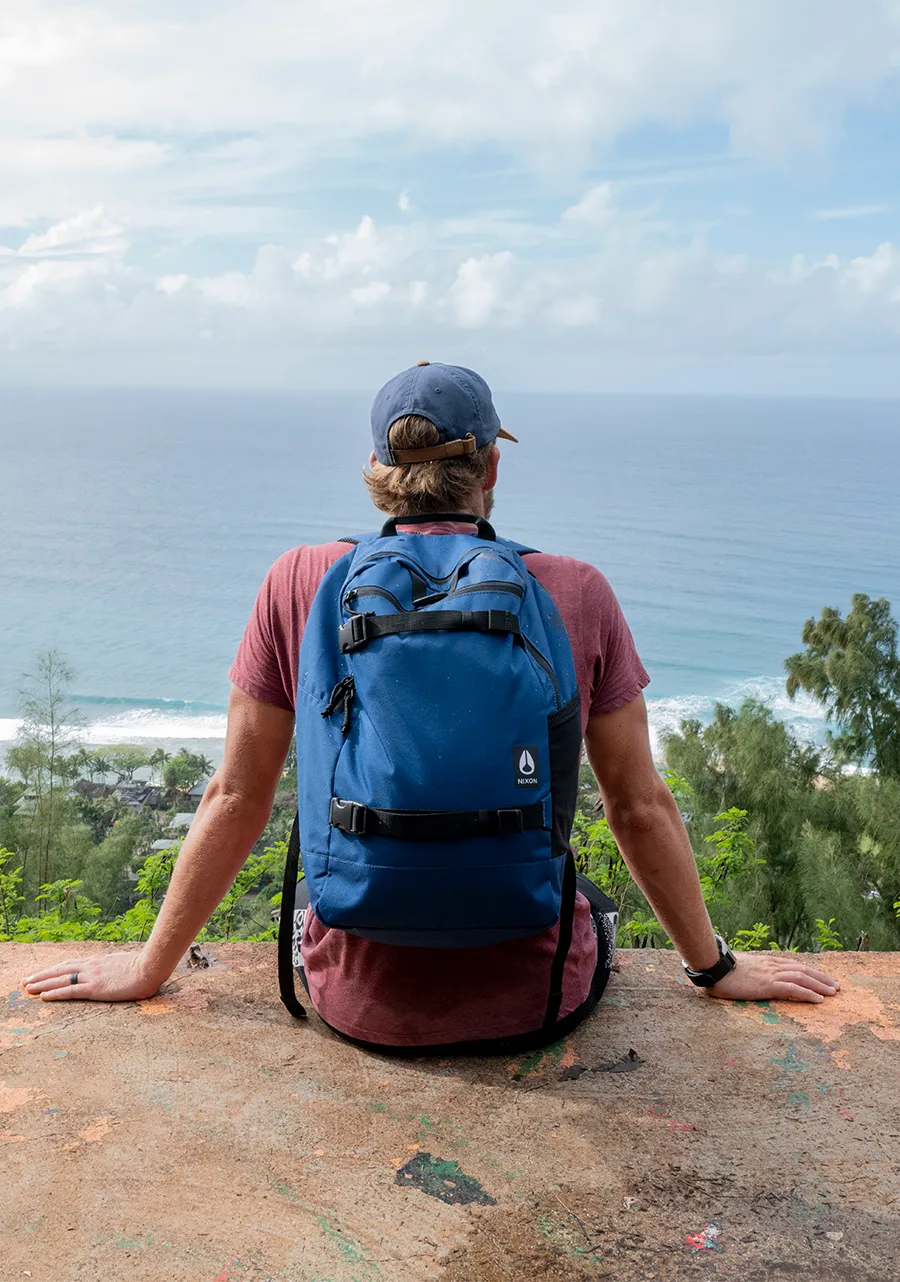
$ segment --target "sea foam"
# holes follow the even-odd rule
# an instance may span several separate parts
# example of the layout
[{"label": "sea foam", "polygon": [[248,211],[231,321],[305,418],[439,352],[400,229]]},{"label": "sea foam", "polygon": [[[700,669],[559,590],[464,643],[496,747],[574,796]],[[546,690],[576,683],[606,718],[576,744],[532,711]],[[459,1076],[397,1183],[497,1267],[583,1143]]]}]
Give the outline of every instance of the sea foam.
[{"label": "sea foam", "polygon": [[[156,747],[203,743],[215,754],[215,744],[221,752],[226,730],[226,710],[219,705],[172,700],[103,699],[94,697],[77,701],[85,723],[77,737],[89,747],[128,742]],[[647,699],[651,744],[655,760],[662,760],[665,735],[678,731],[683,720],[695,719],[708,724],[717,702],[736,707],[749,697],[769,705],[777,718],[787,722],[803,742],[823,743],[826,720],[823,708],[810,697],[802,693],[792,700],[787,697],[783,677],[757,677],[726,685],[715,695],[685,695]],[[22,722],[14,718],[0,718],[0,750],[13,742]]]}]

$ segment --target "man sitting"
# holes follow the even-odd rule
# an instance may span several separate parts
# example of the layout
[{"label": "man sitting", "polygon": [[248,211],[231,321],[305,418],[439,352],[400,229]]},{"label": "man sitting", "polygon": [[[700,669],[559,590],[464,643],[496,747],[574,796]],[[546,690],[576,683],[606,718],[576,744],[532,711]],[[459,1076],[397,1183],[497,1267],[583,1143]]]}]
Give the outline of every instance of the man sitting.
[{"label": "man sitting", "polygon": [[[614,956],[615,906],[582,878],[565,906],[565,875],[543,888],[560,896],[558,915],[543,929],[464,947],[429,946],[384,931],[341,927],[302,897],[285,901],[294,962],[318,1014],[336,1032],[377,1049],[436,1053],[504,1051],[555,1039],[590,1013],[603,991]],[[690,845],[677,806],[652,761],[642,688],[649,682],[613,590],[599,570],[583,562],[555,554],[512,555],[555,605],[571,652],[580,729],[611,828],[628,867],[684,961],[688,976],[711,996],[747,1000],[779,998],[817,1002],[836,991],[837,982],[789,954],[744,953],[737,960],[711,929]],[[129,1000],[155,995],[221,901],[265,826],[293,736],[304,631],[320,586],[331,567],[355,555],[352,542],[295,548],[278,559],[265,578],[230,674],[232,684],[224,762],[210,783],[177,861],[162,910],[145,946],[50,967],[28,978],[27,989],[48,999]],[[422,362],[392,379],[376,397],[372,417],[374,446],[365,480],[376,507],[393,519],[391,545],[406,535],[429,542],[488,532],[500,460],[497,437],[515,440],[501,427],[488,387],[478,375],[458,367]],[[503,768],[519,771],[518,786],[538,786],[539,764],[527,743],[504,755]],[[331,827],[372,844],[386,838],[367,834],[323,790],[312,802],[331,805]],[[367,803],[383,831],[411,838],[407,809],[386,810],[377,796]],[[401,764],[416,745],[416,720],[403,727],[403,739],[382,744],[388,760]],[[463,894],[478,820],[456,843]],[[334,708],[344,719],[343,734],[353,730],[347,679],[335,688]],[[414,608],[429,608],[435,587],[423,582]],[[301,784],[316,763],[297,755]],[[564,865],[568,826],[553,856]],[[503,709],[484,707],[484,718],[503,718]],[[314,891],[328,874],[309,876]],[[400,638],[384,636],[375,645],[397,644]],[[428,521],[438,513],[462,519]],[[365,875],[379,876],[371,859]]]}]

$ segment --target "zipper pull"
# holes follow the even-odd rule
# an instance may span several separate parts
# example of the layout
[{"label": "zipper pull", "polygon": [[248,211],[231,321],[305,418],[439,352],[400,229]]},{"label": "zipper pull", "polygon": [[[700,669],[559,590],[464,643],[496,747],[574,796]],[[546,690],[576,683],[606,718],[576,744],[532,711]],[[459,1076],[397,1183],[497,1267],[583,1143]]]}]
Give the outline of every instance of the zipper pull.
[{"label": "zipper pull", "polygon": [[343,711],[342,732],[346,737],[350,730],[350,709],[355,693],[355,681],[352,675],[339,681],[332,691],[328,705],[320,715],[326,719],[341,707]]},{"label": "zipper pull", "polygon": [[353,677],[350,677],[344,693],[343,708],[342,733],[344,737],[349,734],[351,727],[351,705],[355,695],[355,682]]}]

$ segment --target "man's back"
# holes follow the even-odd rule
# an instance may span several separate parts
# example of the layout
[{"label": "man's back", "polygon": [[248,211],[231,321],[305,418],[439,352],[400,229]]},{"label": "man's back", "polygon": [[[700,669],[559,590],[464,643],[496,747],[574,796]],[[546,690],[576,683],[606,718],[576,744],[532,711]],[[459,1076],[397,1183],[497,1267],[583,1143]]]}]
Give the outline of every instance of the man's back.
[{"label": "man's back", "polygon": [[[325,926],[309,911],[304,931],[303,956],[311,996],[318,1013],[337,1030],[359,1039],[385,1045],[435,1045],[525,1034],[540,1026],[560,925],[534,936],[485,948],[454,950],[400,947],[376,943]],[[537,553],[527,557],[527,568],[552,596],[568,632],[581,696],[583,730],[590,715],[613,711],[634,699],[648,680],[611,587],[596,568],[573,559]],[[352,549],[346,542],[294,549],[278,559],[265,579],[230,675],[233,682],[255,698],[294,711],[299,653],[305,624],[319,582],[329,566]],[[561,1017],[581,1005],[590,987],[597,953],[587,900],[578,895],[572,941],[564,978]],[[459,531],[460,526],[447,523],[416,527],[434,537]]]}]

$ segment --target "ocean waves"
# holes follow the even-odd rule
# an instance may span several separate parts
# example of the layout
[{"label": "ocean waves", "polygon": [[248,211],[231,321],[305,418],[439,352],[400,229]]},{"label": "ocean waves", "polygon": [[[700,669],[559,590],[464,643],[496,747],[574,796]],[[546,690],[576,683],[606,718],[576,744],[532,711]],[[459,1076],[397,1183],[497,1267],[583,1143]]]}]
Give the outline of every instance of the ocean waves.
[{"label": "ocean waves", "polygon": [[[75,704],[81,715],[82,723],[77,732],[78,740],[90,748],[117,743],[132,743],[169,749],[171,745],[204,743],[224,745],[226,725],[226,708],[221,705],[161,699],[140,700],[134,699],[92,697],[74,699]],[[22,722],[15,718],[0,718],[0,748],[14,741]]]},{"label": "ocean waves", "polygon": [[[76,701],[84,721],[78,737],[87,747],[129,742],[167,748],[203,745],[208,754],[221,757],[226,728],[226,709],[223,705],[179,700],[81,696]],[[679,729],[683,720],[694,719],[707,723],[712,717],[716,703],[737,707],[746,699],[754,699],[770,706],[775,716],[789,724],[801,740],[811,743],[823,743],[826,724],[823,708],[805,694],[789,700],[782,677],[759,677],[725,683],[715,694],[690,694],[656,698],[648,693],[647,701],[653,754],[657,760],[662,759],[664,738]],[[0,749],[14,741],[21,723],[16,718],[0,718]]]},{"label": "ocean waves", "polygon": [[824,708],[808,696],[800,693],[793,701],[787,696],[784,677],[757,677],[728,683],[716,695],[686,695],[663,698],[655,698],[648,694],[647,701],[652,750],[656,761],[663,758],[663,743],[667,735],[678,731],[683,720],[695,719],[705,724],[711,720],[717,703],[737,708],[748,698],[768,705],[778,719],[788,723],[797,736],[806,743],[819,744],[824,742],[826,719]]}]

